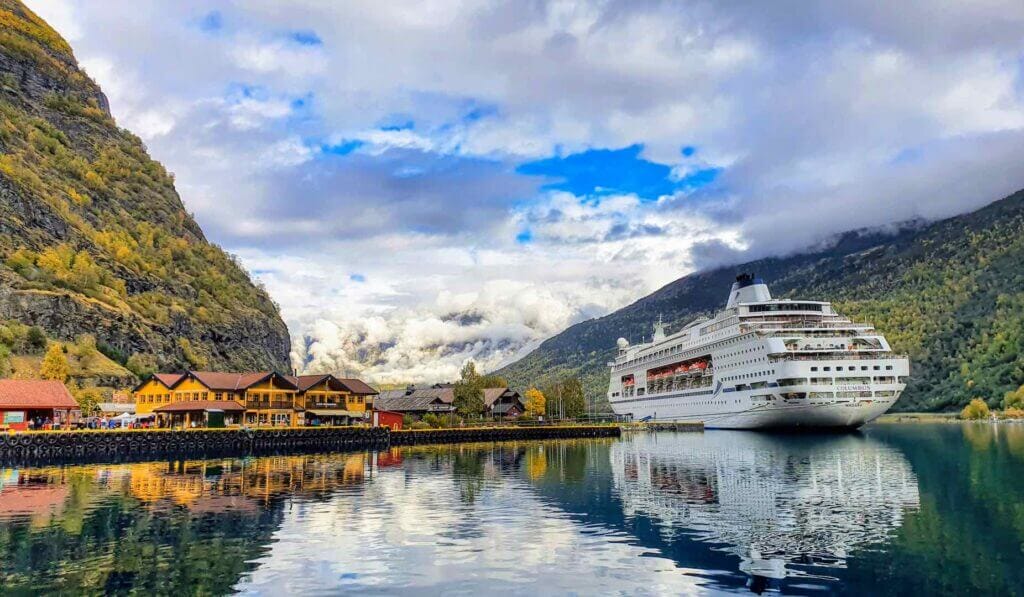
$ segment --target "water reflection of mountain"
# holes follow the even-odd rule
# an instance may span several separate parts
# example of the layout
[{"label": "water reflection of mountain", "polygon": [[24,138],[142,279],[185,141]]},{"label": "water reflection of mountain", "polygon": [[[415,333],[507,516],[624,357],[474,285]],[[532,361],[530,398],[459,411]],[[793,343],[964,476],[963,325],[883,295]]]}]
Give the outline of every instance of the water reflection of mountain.
[{"label": "water reflection of mountain", "polygon": [[827,567],[842,566],[851,549],[884,541],[902,522],[905,511],[919,506],[918,483],[905,456],[885,444],[857,436],[815,438],[774,436],[741,432],[711,432],[704,434],[638,435],[612,446],[610,454],[616,489],[627,517],[646,516],[657,519],[661,532],[669,536],[683,531],[740,557],[740,569],[751,575],[777,579],[793,576],[828,574]]}]

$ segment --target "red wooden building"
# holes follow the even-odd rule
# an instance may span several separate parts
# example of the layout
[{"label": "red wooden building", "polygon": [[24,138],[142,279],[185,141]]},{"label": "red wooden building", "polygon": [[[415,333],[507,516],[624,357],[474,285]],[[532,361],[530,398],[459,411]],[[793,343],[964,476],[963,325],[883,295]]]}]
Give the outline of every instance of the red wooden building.
[{"label": "red wooden building", "polygon": [[80,414],[80,407],[62,382],[49,380],[24,380],[2,379],[0,383],[0,429],[24,430],[29,428],[30,423],[37,421],[44,423],[48,421],[55,426],[63,426]]},{"label": "red wooden building", "polygon": [[402,413],[383,410],[374,410],[372,414],[372,425],[375,427],[379,426],[388,427],[393,430],[398,430],[402,429],[403,417]]}]

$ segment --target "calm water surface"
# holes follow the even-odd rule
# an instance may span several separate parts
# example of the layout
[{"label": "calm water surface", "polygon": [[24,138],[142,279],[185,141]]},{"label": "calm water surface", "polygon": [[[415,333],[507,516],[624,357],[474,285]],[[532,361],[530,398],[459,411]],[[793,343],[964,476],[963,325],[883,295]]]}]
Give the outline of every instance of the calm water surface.
[{"label": "calm water surface", "polygon": [[635,434],[620,439],[404,448],[387,452],[96,466],[0,469],[0,587],[3,593],[114,593],[391,594],[648,594],[773,592],[787,594],[1024,594],[1024,425],[883,424],[841,436],[783,436],[744,432]]}]

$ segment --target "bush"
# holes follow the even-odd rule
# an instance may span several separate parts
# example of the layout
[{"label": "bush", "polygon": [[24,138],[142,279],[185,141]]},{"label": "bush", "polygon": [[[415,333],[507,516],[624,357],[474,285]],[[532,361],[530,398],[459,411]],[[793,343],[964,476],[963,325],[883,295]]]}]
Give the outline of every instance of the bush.
[{"label": "bush", "polygon": [[1005,409],[1024,409],[1024,385],[1023,385],[1014,391],[1010,391],[1005,393],[1002,403],[1002,407]]},{"label": "bush", "polygon": [[980,420],[990,418],[990,411],[988,406],[981,398],[975,398],[961,411],[960,416],[962,419],[971,420]]},{"label": "bush", "polygon": [[1012,419],[1024,419],[1024,409],[1016,408],[1011,407],[1004,410],[1001,414],[1001,418]]},{"label": "bush", "polygon": [[414,430],[420,430],[431,429],[431,426],[427,423],[423,421],[417,421],[413,423],[407,428]]},{"label": "bush", "polygon": [[428,413],[423,417],[422,421],[428,425],[432,428],[442,428],[448,426],[448,421],[446,417],[443,417],[433,413]]}]

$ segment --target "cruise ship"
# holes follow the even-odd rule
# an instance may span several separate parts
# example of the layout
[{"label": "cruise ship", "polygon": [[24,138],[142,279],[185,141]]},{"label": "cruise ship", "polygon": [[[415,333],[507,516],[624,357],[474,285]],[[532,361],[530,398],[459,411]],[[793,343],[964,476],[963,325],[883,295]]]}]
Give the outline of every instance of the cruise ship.
[{"label": "cruise ship", "polygon": [[611,375],[608,397],[614,413],[637,420],[677,422],[702,422],[706,428],[750,429],[769,428],[856,428],[887,412],[904,390],[909,372],[909,359],[893,353],[886,339],[869,324],[855,322],[836,313],[829,302],[772,298],[766,283],[750,274],[740,274],[731,288],[725,309],[712,319],[701,318],[668,335],[660,319],[654,326],[652,341],[635,345],[620,337],[616,359],[610,363]]}]

